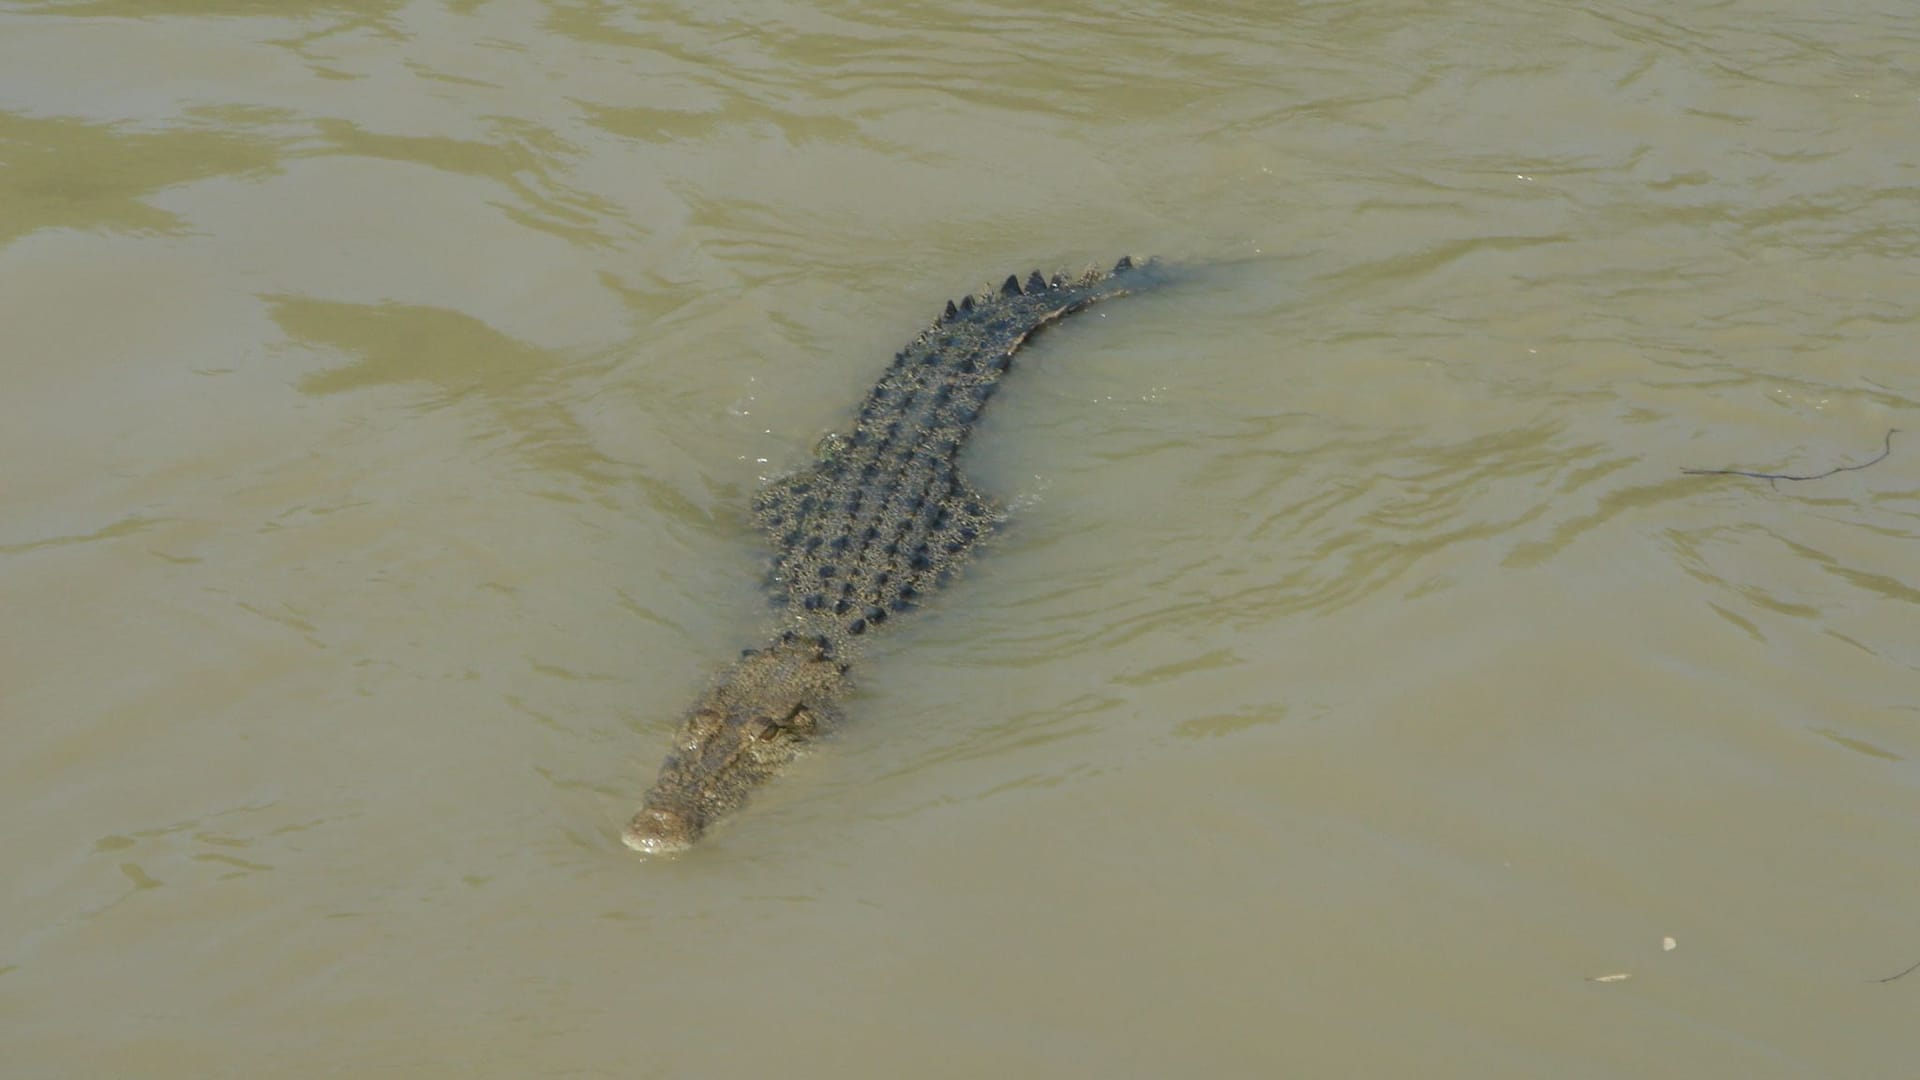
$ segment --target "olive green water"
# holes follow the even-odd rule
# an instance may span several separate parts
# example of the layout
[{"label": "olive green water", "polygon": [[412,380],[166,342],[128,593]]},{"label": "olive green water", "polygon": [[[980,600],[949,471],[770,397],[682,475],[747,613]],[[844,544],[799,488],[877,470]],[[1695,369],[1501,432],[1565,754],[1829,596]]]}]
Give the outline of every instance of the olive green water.
[{"label": "olive green water", "polygon": [[[1189,3],[1097,10],[1024,5],[54,0],[0,4],[0,952],[0,1037],[7,1077],[1912,1076],[1920,977],[1881,983],[1920,954],[1920,19],[1906,2],[1642,5]],[[1113,304],[1047,335],[1008,384],[976,441],[971,469],[1015,514],[962,580],[888,635],[837,737],[678,863],[637,862],[616,840],[686,703],[760,627],[762,550],[745,510],[761,479],[793,469],[944,299],[1014,271],[1075,269],[1131,251],[1214,267],[1186,286]],[[1806,484],[1681,475],[1686,465],[1811,473],[1872,458],[1899,427],[1885,462]]]}]

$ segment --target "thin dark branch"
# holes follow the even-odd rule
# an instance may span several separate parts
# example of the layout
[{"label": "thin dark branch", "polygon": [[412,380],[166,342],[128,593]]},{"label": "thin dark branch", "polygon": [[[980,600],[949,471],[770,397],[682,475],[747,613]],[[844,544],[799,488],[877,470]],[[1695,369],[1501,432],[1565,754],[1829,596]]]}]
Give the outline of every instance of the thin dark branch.
[{"label": "thin dark branch", "polygon": [[1884,439],[1882,452],[1868,461],[1855,464],[1836,466],[1818,474],[1799,475],[1780,473],[1772,473],[1734,469],[1716,469],[1682,468],[1682,473],[1690,475],[1729,475],[1760,479],[1776,482],[1781,480],[1796,481],[1818,480],[1846,471],[1854,471],[1866,468],[1885,460],[1891,454],[1891,437],[1900,429],[1889,429]]},{"label": "thin dark branch", "polygon": [[1920,969],[1920,962],[1917,962],[1906,969],[1894,975],[1884,978],[1875,979],[1870,981],[1880,983],[1886,983],[1894,981]]}]

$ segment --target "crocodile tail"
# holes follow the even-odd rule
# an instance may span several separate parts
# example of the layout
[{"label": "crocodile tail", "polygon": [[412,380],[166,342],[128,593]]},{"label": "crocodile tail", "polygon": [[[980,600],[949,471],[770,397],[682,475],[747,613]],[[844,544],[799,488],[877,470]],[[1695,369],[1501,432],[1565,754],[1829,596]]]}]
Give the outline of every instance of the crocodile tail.
[{"label": "crocodile tail", "polygon": [[1158,259],[1148,258],[1136,263],[1131,256],[1121,256],[1109,271],[1090,270],[1076,276],[1057,273],[1048,278],[1036,269],[1023,282],[1017,274],[1010,275],[997,287],[970,295],[957,302],[950,300],[935,326],[943,325],[999,300],[1041,296],[1050,292],[1068,292],[1085,301],[1080,305],[1125,294],[1160,283],[1162,266]]}]

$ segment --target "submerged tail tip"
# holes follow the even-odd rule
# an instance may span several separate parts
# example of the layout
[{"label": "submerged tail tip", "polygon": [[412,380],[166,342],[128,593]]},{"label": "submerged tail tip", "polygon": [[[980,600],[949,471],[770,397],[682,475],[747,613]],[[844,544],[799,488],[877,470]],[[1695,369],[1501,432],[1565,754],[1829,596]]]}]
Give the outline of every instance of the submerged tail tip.
[{"label": "submerged tail tip", "polygon": [[1112,277],[1146,277],[1157,279],[1172,268],[1157,255],[1144,255],[1126,254],[1119,257],[1105,276]]}]

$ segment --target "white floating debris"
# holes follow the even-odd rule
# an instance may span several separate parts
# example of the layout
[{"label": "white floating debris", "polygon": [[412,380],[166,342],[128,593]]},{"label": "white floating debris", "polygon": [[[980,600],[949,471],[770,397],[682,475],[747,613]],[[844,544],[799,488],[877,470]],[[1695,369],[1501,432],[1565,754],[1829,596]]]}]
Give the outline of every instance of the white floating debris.
[{"label": "white floating debris", "polygon": [[1632,977],[1631,973],[1613,973],[1605,975],[1590,977],[1588,981],[1599,983],[1609,983],[1625,981]]},{"label": "white floating debris", "polygon": [[1665,936],[1662,940],[1662,945],[1663,951],[1673,951],[1677,946],[1677,942],[1675,938],[1671,936]]}]

